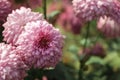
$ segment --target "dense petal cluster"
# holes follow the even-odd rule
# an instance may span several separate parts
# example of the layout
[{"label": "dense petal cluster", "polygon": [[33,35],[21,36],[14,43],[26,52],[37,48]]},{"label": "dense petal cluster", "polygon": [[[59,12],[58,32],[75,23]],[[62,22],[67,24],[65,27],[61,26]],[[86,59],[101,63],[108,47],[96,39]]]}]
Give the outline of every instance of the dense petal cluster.
[{"label": "dense petal cluster", "polygon": [[8,43],[10,43],[14,45],[15,45],[16,42],[19,36],[24,29],[24,27],[26,24],[27,23],[32,21],[43,20],[43,18],[42,14],[40,14],[36,12],[32,12],[30,8],[21,7],[20,9],[16,9],[15,11],[12,11],[12,13],[8,15],[7,20],[7,22],[3,24],[3,25],[5,29],[3,32],[4,40],[5,41]]},{"label": "dense petal cluster", "polygon": [[0,80],[24,80],[24,78],[27,74],[26,75],[25,70],[27,70],[27,66],[25,65],[24,64],[20,58],[21,57],[17,55],[16,52],[15,47],[12,46],[7,44],[1,43],[0,44]]},{"label": "dense petal cluster", "polygon": [[74,10],[77,16],[78,17],[84,21],[85,22],[86,22],[99,18],[101,16],[106,15],[110,15],[108,14],[112,12],[109,11],[112,11],[115,4],[112,3],[116,0],[73,0],[73,4]]},{"label": "dense petal cluster", "polygon": [[120,2],[118,0],[114,0],[112,8],[109,10],[109,14],[110,13],[108,17],[110,17],[116,22],[119,24],[120,24]]},{"label": "dense petal cluster", "polygon": [[[33,67],[36,68],[44,68],[55,67],[56,65],[60,60],[62,55],[63,40],[64,36],[60,34],[59,30],[54,28],[53,26],[43,19],[43,15],[35,12],[32,12],[30,8],[21,7],[21,8],[14,11],[10,14],[9,15],[7,19],[7,22],[3,24],[4,28],[5,28],[3,32],[4,40],[5,41],[6,41],[8,45],[7,45],[3,48],[1,47],[2,45],[5,46],[3,44],[0,46],[1,48],[0,61],[0,80],[23,80],[23,79],[26,75],[25,71]],[[11,47],[14,46],[13,48],[14,48],[15,49],[11,50],[12,49]],[[10,43],[11,45],[9,45]],[[8,46],[12,46],[10,47]]]},{"label": "dense petal cluster", "polygon": [[107,37],[112,38],[119,37],[120,35],[120,25],[119,27],[120,24],[119,24],[114,20],[110,17],[108,17],[104,16],[106,17],[101,17],[97,23],[97,28]]},{"label": "dense petal cluster", "polygon": [[31,22],[26,24],[24,32],[21,33],[17,42],[18,47],[17,48],[19,53],[21,53],[18,55],[22,56],[22,57],[24,61],[27,65],[32,66],[36,68],[44,68],[55,67],[55,66],[60,60],[62,54],[63,40],[63,35],[60,34],[59,30],[54,28],[52,25],[45,21],[37,21],[35,22]]},{"label": "dense petal cluster", "polygon": [[[5,0],[0,0],[0,22],[5,22],[6,19],[8,15],[12,10],[11,9],[11,3],[9,1]],[[1,23],[0,25],[2,25]]]}]

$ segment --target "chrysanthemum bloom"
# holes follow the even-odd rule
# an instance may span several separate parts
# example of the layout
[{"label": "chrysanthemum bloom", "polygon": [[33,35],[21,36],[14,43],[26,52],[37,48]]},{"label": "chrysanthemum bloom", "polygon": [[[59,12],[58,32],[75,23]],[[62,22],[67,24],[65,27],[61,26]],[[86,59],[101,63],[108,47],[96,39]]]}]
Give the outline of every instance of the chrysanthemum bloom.
[{"label": "chrysanthemum bloom", "polygon": [[110,17],[108,17],[104,16],[106,17],[101,17],[97,23],[97,27],[103,34],[104,35],[109,38],[113,38],[120,37],[120,25],[119,27],[120,24],[118,23]]},{"label": "chrysanthemum bloom", "polygon": [[32,12],[30,8],[21,7],[21,8],[14,11],[12,11],[12,13],[8,15],[7,20],[7,22],[3,24],[4,29],[5,28],[3,32],[4,40],[5,41],[8,43],[13,43],[11,44],[15,45],[15,43],[17,40],[19,36],[24,29],[24,27],[26,24],[27,23],[32,21],[43,20],[43,18],[42,14],[40,14],[36,12]]},{"label": "chrysanthemum bloom", "polygon": [[25,71],[28,69],[27,67],[23,62],[20,57],[20,56],[17,55],[15,49],[15,47],[13,47],[10,45],[2,43],[0,43],[0,80],[24,80],[24,77],[27,75]]},{"label": "chrysanthemum bloom", "polygon": [[20,8],[22,6],[32,8],[38,8],[36,7],[41,6],[42,2],[42,0],[9,0],[12,4],[12,8],[15,9]]},{"label": "chrysanthemum bloom", "polygon": [[120,2],[117,0],[113,0],[113,5],[109,11],[109,16],[107,17],[110,17],[116,22],[119,24],[120,24]]},{"label": "chrysanthemum bloom", "polygon": [[25,63],[27,65],[31,67],[31,66],[35,68],[44,68],[55,67],[56,64],[60,61],[62,53],[63,41],[63,35],[60,34],[59,30],[54,28],[52,25],[45,21],[35,21],[37,22],[33,22],[27,23],[25,27],[25,31],[23,31],[19,37],[18,41],[17,42],[17,46],[18,46],[17,48],[20,56],[22,56],[23,60]]},{"label": "chrysanthemum bloom", "polygon": [[0,23],[1,21],[0,26],[1,26],[3,22],[5,22],[8,15],[12,10],[11,9],[11,3],[9,1],[5,0],[0,0]]},{"label": "chrysanthemum bloom", "polygon": [[73,5],[75,13],[77,17],[83,20],[83,22],[87,22],[98,18],[101,16],[105,15],[109,15],[109,14],[111,10],[112,8],[113,10],[114,5],[114,3],[113,5],[114,0],[73,0]]}]

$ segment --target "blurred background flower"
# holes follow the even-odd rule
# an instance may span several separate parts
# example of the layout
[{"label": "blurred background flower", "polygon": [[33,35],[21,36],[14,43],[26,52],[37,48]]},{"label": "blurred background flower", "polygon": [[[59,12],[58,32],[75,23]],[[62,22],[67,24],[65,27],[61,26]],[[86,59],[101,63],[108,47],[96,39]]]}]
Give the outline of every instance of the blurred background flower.
[{"label": "blurred background flower", "polygon": [[[80,55],[84,55],[85,54],[91,56],[106,57],[104,56],[106,56],[104,48],[101,44],[97,43],[93,46],[88,48],[87,48],[81,52],[80,51]],[[83,53],[83,51],[84,51],[84,52]]]},{"label": "blurred background flower", "polygon": [[109,38],[115,38],[120,37],[120,28],[119,23],[115,22],[111,17],[108,17],[104,16],[106,17],[101,17],[98,22],[97,25],[97,27],[103,34],[104,35]]},{"label": "blurred background flower", "polygon": [[12,8],[15,9],[20,8],[22,6],[32,8],[36,8],[42,5],[42,0],[9,0],[12,4]]}]

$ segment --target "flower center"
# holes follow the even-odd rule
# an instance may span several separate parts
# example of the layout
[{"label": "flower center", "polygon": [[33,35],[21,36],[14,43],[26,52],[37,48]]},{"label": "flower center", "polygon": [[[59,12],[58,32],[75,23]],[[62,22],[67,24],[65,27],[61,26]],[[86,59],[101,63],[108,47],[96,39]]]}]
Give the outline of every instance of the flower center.
[{"label": "flower center", "polygon": [[40,45],[37,47],[42,48],[48,48],[49,46],[49,39],[48,39],[44,37],[42,37],[39,42],[38,44]]}]

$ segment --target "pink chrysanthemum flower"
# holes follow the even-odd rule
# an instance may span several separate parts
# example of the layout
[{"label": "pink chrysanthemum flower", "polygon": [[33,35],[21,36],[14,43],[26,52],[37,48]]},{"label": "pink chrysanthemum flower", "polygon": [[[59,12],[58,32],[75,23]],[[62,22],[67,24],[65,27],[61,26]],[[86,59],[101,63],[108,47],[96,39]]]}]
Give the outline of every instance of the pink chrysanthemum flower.
[{"label": "pink chrysanthemum flower", "polygon": [[105,15],[109,15],[110,12],[108,11],[111,11],[112,7],[113,9],[114,3],[113,5],[114,0],[73,0],[73,5],[75,13],[77,17],[83,20],[83,22],[87,22],[98,18],[101,16]]},{"label": "pink chrysanthemum flower", "polygon": [[26,24],[27,23],[32,21],[43,20],[43,18],[42,14],[40,14],[36,12],[32,12],[30,8],[21,7],[21,8],[14,11],[12,11],[12,13],[8,15],[7,22],[3,24],[4,28],[5,28],[3,32],[4,40],[5,41],[8,43],[12,43],[14,45],[16,42],[19,36],[24,29],[24,27]]},{"label": "pink chrysanthemum flower", "polygon": [[120,24],[119,24],[114,20],[110,17],[108,17],[104,16],[106,17],[101,17],[97,23],[97,28],[107,37],[111,38],[115,38],[120,36],[120,25],[119,27]]},{"label": "pink chrysanthemum flower", "polygon": [[[5,0],[0,0],[0,22],[5,22],[8,15],[12,10],[11,9],[11,3],[9,1]],[[2,25],[1,23],[0,26]]]},{"label": "pink chrysanthemum flower", "polygon": [[36,68],[44,68],[55,67],[55,66],[60,60],[62,54],[63,40],[63,35],[60,34],[59,30],[54,28],[52,25],[45,21],[35,21],[37,22],[33,22],[26,24],[25,29],[24,33],[23,31],[22,33],[19,37],[18,41],[17,42],[17,46],[18,46],[17,48],[19,53],[21,53],[18,55],[22,56],[23,60],[27,65],[31,67],[32,66]]},{"label": "pink chrysanthemum flower", "polygon": [[21,57],[17,55],[15,49],[15,47],[13,47],[10,45],[2,43],[0,43],[0,80],[24,80],[24,78],[27,74],[24,72],[27,70],[27,66],[24,64],[20,58]]},{"label": "pink chrysanthemum flower", "polygon": [[113,5],[111,9],[112,10],[109,10],[110,15],[108,15],[118,23],[120,24],[120,2],[118,0],[114,0]]}]

